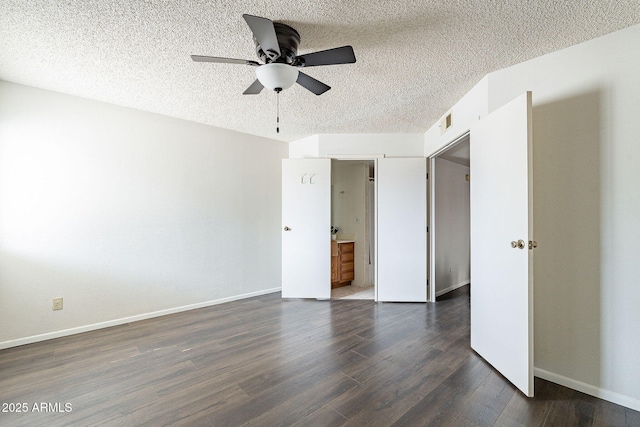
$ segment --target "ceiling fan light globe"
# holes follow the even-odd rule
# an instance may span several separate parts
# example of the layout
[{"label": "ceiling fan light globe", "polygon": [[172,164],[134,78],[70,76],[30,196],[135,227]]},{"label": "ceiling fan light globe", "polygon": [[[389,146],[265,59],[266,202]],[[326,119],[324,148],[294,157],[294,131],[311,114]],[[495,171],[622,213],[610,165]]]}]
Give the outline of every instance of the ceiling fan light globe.
[{"label": "ceiling fan light globe", "polygon": [[264,87],[271,90],[281,89],[282,90],[290,88],[296,81],[298,77],[298,70],[294,67],[290,65],[281,63],[270,63],[259,66],[256,70],[257,78]]}]

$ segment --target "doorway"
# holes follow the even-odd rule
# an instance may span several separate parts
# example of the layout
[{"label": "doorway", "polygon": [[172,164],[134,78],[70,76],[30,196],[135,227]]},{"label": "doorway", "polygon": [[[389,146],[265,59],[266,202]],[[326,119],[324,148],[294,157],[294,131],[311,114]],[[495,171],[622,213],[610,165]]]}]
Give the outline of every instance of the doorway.
[{"label": "doorway", "polygon": [[375,160],[349,160],[331,159],[331,214],[332,236],[332,268],[331,299],[358,299],[375,300]]},{"label": "doorway", "polygon": [[[468,132],[429,157],[430,170],[434,178],[430,183],[432,194],[438,179],[438,157],[469,137],[470,183],[470,268],[473,273],[473,288],[470,293],[471,348],[503,375],[527,396],[534,395],[533,340],[533,249],[538,245],[533,239],[532,172],[532,92],[526,92],[473,123]],[[431,233],[430,248],[435,250],[429,258],[430,266],[437,267],[434,262],[437,251],[437,234],[441,231],[437,226],[437,188],[429,200],[432,217],[430,221]],[[430,291],[431,301],[435,300],[437,281],[433,268],[429,273],[435,282]]]},{"label": "doorway", "polygon": [[471,283],[470,261],[470,134],[466,133],[452,142],[429,158],[431,179],[429,204],[430,208],[430,253],[429,265],[430,301],[435,302],[439,297]]},{"label": "doorway", "polygon": [[[387,158],[381,154],[346,158],[331,156],[320,159],[282,159],[282,298],[302,298],[331,299],[331,291],[331,205],[332,159],[345,160],[374,160],[373,206],[373,256],[370,256],[374,274],[369,276],[374,282],[374,302],[427,302],[427,241],[426,237],[427,221],[427,162],[425,157],[405,158]],[[359,216],[352,216],[351,221],[362,220]],[[335,194],[339,198],[340,190],[336,188]]]}]

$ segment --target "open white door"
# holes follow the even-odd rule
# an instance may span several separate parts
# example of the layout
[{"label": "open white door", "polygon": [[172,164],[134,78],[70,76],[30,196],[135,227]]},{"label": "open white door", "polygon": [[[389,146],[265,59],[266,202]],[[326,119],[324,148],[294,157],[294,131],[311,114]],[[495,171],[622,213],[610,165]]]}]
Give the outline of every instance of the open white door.
[{"label": "open white door", "polygon": [[471,194],[471,347],[526,395],[533,396],[533,275],[532,252],[527,245],[532,239],[532,213],[531,92],[527,92],[484,118],[471,128],[470,156]]},{"label": "open white door", "polygon": [[282,298],[308,298],[329,299],[331,294],[331,242],[330,225],[331,217],[331,159],[283,159],[282,166]]},{"label": "open white door", "polygon": [[377,161],[377,185],[378,215],[377,242],[378,248],[377,269],[378,273],[377,288],[377,301],[396,302],[426,302],[427,293],[426,284],[427,277],[426,212],[426,158],[382,158]]}]

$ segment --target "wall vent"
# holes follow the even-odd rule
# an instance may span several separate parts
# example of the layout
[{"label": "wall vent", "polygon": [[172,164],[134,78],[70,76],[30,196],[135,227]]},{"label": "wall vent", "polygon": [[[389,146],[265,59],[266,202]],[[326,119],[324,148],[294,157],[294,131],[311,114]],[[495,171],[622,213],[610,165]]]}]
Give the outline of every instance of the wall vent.
[{"label": "wall vent", "polygon": [[450,112],[447,114],[442,118],[440,126],[441,130],[441,134],[445,133],[448,129],[452,127],[452,113]]}]

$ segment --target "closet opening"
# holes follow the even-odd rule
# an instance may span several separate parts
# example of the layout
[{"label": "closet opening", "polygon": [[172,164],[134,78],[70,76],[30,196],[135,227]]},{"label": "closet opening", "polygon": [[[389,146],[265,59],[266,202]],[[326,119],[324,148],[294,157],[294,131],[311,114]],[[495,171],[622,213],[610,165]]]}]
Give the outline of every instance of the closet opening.
[{"label": "closet opening", "polygon": [[430,232],[429,245],[429,301],[435,302],[440,297],[444,298],[446,294],[470,283],[470,188],[472,176],[470,170],[470,134],[466,133],[452,142],[429,158],[430,184],[429,210],[430,214],[429,225]]}]

